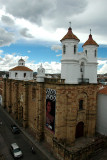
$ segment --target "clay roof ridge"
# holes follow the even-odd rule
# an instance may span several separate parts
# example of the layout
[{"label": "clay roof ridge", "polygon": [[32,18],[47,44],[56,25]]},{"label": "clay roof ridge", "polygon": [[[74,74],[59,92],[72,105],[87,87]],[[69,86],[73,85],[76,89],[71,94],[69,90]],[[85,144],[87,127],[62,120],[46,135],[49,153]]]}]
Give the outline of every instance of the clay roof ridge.
[{"label": "clay roof ridge", "polygon": [[13,68],[8,71],[34,71],[29,68],[25,66],[17,66]]}]

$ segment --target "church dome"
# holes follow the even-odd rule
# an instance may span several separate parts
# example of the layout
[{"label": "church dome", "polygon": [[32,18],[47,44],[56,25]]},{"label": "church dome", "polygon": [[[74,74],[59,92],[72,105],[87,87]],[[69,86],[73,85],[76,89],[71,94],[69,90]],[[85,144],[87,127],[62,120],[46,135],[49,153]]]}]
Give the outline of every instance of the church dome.
[{"label": "church dome", "polygon": [[21,61],[26,62],[22,59],[22,58],[18,60]]},{"label": "church dome", "polygon": [[91,34],[90,33],[88,40],[84,43],[82,47],[86,46],[87,45],[94,45],[99,46],[93,39]]},{"label": "church dome", "polygon": [[73,34],[71,26],[70,28],[69,26],[67,34],[59,41],[62,41],[66,39],[74,39],[80,41],[77,37],[77,36]]}]

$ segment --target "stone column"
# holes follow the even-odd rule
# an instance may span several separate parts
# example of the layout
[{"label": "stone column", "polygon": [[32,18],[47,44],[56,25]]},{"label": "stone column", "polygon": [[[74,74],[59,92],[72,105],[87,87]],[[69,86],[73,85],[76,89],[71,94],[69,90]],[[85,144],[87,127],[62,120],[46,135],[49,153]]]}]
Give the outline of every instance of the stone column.
[{"label": "stone column", "polygon": [[89,111],[87,116],[88,122],[88,128],[87,137],[93,137],[95,135],[95,131],[96,119],[96,111],[92,110],[93,111]]},{"label": "stone column", "polygon": [[17,119],[18,117],[18,105],[19,101],[18,97],[19,93],[19,83],[17,81],[15,84],[15,102],[14,106],[11,107],[14,107],[14,118]]},{"label": "stone column", "polygon": [[25,82],[24,87],[23,100],[23,107],[22,105],[23,109],[23,126],[25,129],[28,125],[28,104],[29,90],[29,83],[27,82]]},{"label": "stone column", "polygon": [[2,104],[5,109],[6,107],[6,78],[4,78],[3,81],[3,88],[2,99],[2,103],[4,104]]},{"label": "stone column", "polygon": [[43,98],[44,84],[45,83],[41,83],[41,82],[37,84],[38,88],[38,93],[37,98],[36,96],[37,101],[36,105],[38,109],[37,108],[37,113],[36,118],[37,116],[36,124],[36,128],[37,132],[36,137],[38,140],[39,141],[43,140],[43,121],[44,117],[42,116],[44,116],[43,112],[44,114],[43,110],[44,106],[43,105],[44,98]]}]

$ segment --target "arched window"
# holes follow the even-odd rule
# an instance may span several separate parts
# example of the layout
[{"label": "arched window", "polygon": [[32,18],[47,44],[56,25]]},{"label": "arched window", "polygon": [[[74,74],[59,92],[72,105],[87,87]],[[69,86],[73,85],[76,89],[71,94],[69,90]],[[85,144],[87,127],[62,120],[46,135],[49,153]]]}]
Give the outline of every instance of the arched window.
[{"label": "arched window", "polygon": [[87,55],[87,50],[85,50],[85,55]]},{"label": "arched window", "polygon": [[18,73],[15,73],[15,77],[19,76],[18,75]]},{"label": "arched window", "polygon": [[74,54],[76,54],[76,45],[74,45]]},{"label": "arched window", "polygon": [[26,73],[24,73],[24,77],[26,77]]},{"label": "arched window", "polygon": [[80,100],[79,103],[79,110],[83,110],[83,100]]},{"label": "arched window", "polygon": [[97,55],[97,51],[95,49],[95,58]]},{"label": "arched window", "polygon": [[84,62],[81,62],[80,68],[80,72],[83,72],[84,70]]},{"label": "arched window", "polygon": [[66,47],[67,46],[63,45],[63,54],[67,53],[66,52]]}]

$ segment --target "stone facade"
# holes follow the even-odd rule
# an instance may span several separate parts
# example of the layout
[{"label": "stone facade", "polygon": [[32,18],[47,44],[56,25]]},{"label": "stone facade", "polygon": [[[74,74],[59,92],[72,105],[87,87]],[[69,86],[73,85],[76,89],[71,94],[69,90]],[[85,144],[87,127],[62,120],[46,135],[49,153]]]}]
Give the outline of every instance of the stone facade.
[{"label": "stone facade", "polygon": [[[57,138],[59,140],[61,139],[67,141],[65,142],[71,145],[74,145],[75,143],[76,138],[82,136],[86,137],[90,137],[94,136],[95,132],[96,118],[96,103],[97,89],[97,85],[93,84],[89,84],[75,85],[70,84],[66,85],[62,82],[54,82],[54,83],[47,80],[46,79],[44,83],[32,82],[18,81],[16,80],[4,79],[3,88],[3,107],[6,108],[9,113],[23,125],[23,127],[29,127],[34,132],[36,140],[37,138],[40,142],[40,140],[45,140],[52,148],[53,144],[53,138]],[[49,130],[46,126],[46,90],[47,88],[53,89],[56,91],[56,95],[55,118],[55,131],[54,133]],[[82,135],[78,135],[77,132],[79,128],[81,133],[83,131]],[[78,127],[78,123],[82,123],[82,129]],[[79,104],[82,99],[82,106]]]}]

